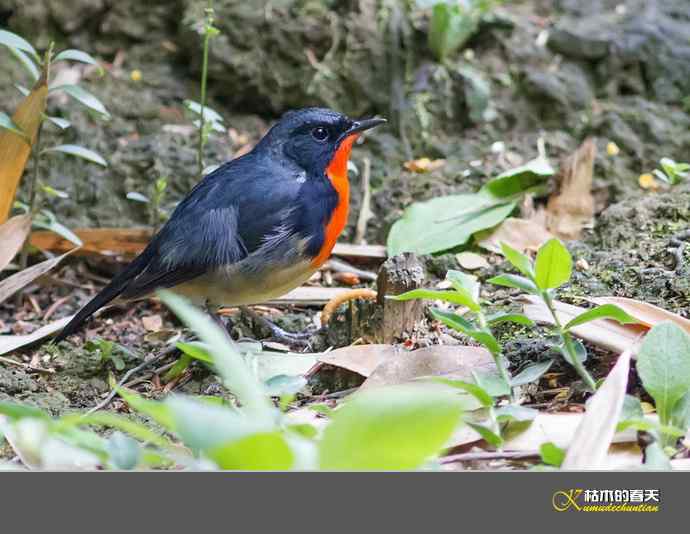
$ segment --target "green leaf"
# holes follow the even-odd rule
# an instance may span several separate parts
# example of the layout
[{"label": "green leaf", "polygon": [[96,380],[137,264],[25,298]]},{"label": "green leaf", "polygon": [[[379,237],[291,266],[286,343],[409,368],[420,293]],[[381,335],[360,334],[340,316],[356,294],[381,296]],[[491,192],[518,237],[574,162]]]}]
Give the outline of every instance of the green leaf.
[{"label": "green leaf", "polygon": [[306,385],[308,381],[303,376],[279,374],[268,379],[265,384],[268,394],[273,397],[281,397],[285,395],[293,395],[301,391]]},{"label": "green leaf", "polygon": [[603,304],[605,305],[600,305],[581,314],[574,318],[565,325],[564,329],[569,330],[576,326],[598,319],[612,319],[622,324],[638,323],[639,321],[628,314],[618,306],[611,304]]},{"label": "green leaf", "polygon": [[434,5],[429,28],[428,43],[437,60],[442,61],[449,55],[460,49],[477,30],[478,26],[478,18],[471,15],[458,4],[452,4],[440,2]]},{"label": "green leaf", "polygon": [[69,144],[64,144],[42,150],[42,153],[49,153],[56,152],[63,153],[84,159],[107,168],[108,164],[98,153],[81,146]]},{"label": "green leaf", "polygon": [[664,322],[653,327],[645,337],[639,352],[637,363],[637,371],[646,390],[654,399],[661,424],[668,424],[675,406],[690,389],[690,336],[681,328],[672,322]]},{"label": "green leaf", "polygon": [[69,428],[84,425],[93,425],[104,426],[118,429],[142,441],[147,442],[162,448],[169,448],[172,444],[168,439],[158,434],[144,425],[111,412],[100,411],[87,414],[73,414],[62,416],[58,421],[56,427],[58,430],[62,428]]},{"label": "green leaf", "polygon": [[49,230],[57,234],[78,246],[84,245],[80,238],[69,229],[58,221],[53,213],[46,210],[41,210],[39,216],[35,217],[32,223],[33,227]]},{"label": "green leaf", "polygon": [[138,442],[120,432],[114,432],[108,439],[106,443],[106,449],[109,455],[109,459],[115,469],[128,470],[134,469],[138,465],[141,458],[141,448]]},{"label": "green leaf", "polygon": [[[574,348],[575,354],[578,360],[582,363],[586,361],[588,356],[587,350],[583,343],[578,340],[570,339],[570,342]],[[566,349],[564,345],[558,345],[556,348],[561,354],[567,363],[574,366],[569,353]]]},{"label": "green leaf", "polygon": [[414,203],[405,210],[401,219],[394,224],[388,236],[387,245],[390,257],[405,252],[412,252],[418,254],[429,254],[444,251],[465,244],[475,232],[495,226],[504,220],[517,207],[514,202],[496,204],[494,200],[484,198],[475,194],[440,197],[424,202]]},{"label": "green leaf", "polygon": [[23,96],[27,96],[30,94],[30,90],[27,88],[19,84],[14,84],[14,86]]},{"label": "green leaf", "polygon": [[545,442],[540,447],[540,455],[543,463],[557,467],[560,467],[562,463],[565,458],[565,451],[561,448],[556,445],[552,442]]},{"label": "green leaf", "polygon": [[476,384],[471,383],[460,380],[441,377],[432,377],[432,381],[444,384],[454,388],[459,389],[468,393],[477,399],[482,406],[487,407],[493,406],[493,399],[485,390]]},{"label": "green leaf", "polygon": [[476,383],[493,397],[499,397],[511,394],[509,383],[508,385],[499,374],[491,372],[480,372],[472,371],[472,375]]},{"label": "green leaf", "polygon": [[555,288],[559,287],[569,281],[572,269],[572,258],[566,247],[557,239],[554,237],[541,246],[537,254],[535,265],[535,279],[538,287],[543,290]]},{"label": "green leaf", "polygon": [[511,198],[516,195],[524,193],[536,187],[543,185],[548,177],[554,175],[554,170],[545,158],[537,158],[520,167],[507,171],[492,179],[483,186],[479,193],[487,194],[495,198],[504,199]]},{"label": "green leaf", "polygon": [[690,392],[688,392],[676,403],[672,411],[671,417],[671,421],[673,425],[686,431],[690,431]]},{"label": "green leaf", "polygon": [[319,447],[319,461],[321,470],[405,470],[418,468],[426,461],[439,453],[452,435],[460,420],[462,414],[460,397],[448,389],[428,384],[389,386],[361,391],[346,401],[342,407],[333,413],[331,422],[325,429]]},{"label": "green leaf", "polygon": [[441,321],[449,327],[459,331],[481,343],[492,353],[496,354],[501,352],[501,348],[498,342],[490,331],[484,330],[479,328],[460,316],[454,313],[436,309],[431,309],[430,311],[433,317]]},{"label": "green leaf", "polygon": [[540,377],[548,371],[553,363],[553,360],[549,360],[544,362],[532,363],[527,366],[519,373],[511,379],[511,386],[515,387],[534,382],[540,379]]},{"label": "green leaf", "polygon": [[170,432],[175,429],[173,415],[169,406],[161,402],[146,399],[134,392],[124,388],[117,388],[117,393],[133,410],[149,417]]},{"label": "green leaf", "polygon": [[267,432],[254,434],[216,447],[206,452],[207,456],[217,464],[219,468],[227,470],[255,470],[276,471],[289,470],[294,464],[294,455],[281,432]]},{"label": "green leaf", "polygon": [[198,342],[177,342],[176,347],[190,357],[208,364],[213,364],[214,362],[209,352],[208,344],[196,341]]},{"label": "green leaf", "polygon": [[100,100],[91,93],[79,86],[70,84],[67,84],[49,88],[51,92],[63,91],[86,107],[100,114],[105,118],[110,118],[110,115]]},{"label": "green leaf", "polygon": [[16,124],[12,119],[12,118],[3,112],[0,112],[0,128],[10,131],[21,137],[25,142],[29,142],[27,135],[22,131],[21,127]]},{"label": "green leaf", "polygon": [[13,420],[17,420],[25,418],[32,418],[48,420],[49,416],[43,411],[38,408],[31,406],[12,402],[0,401],[0,414],[5,416]]},{"label": "green leaf", "polygon": [[672,470],[672,466],[669,459],[660,443],[655,441],[645,448],[645,457],[644,466],[649,469],[658,470]]},{"label": "green leaf", "polygon": [[534,270],[532,264],[532,262],[529,257],[517,250],[509,246],[507,243],[501,242],[500,244],[501,250],[504,256],[509,262],[509,263],[525,276],[531,279],[534,277]]},{"label": "green leaf", "polygon": [[57,126],[61,129],[63,130],[69,128],[71,125],[70,121],[67,120],[59,117],[46,116],[46,119]]},{"label": "green leaf", "polygon": [[149,203],[150,199],[144,195],[140,193],[135,191],[131,191],[126,194],[127,199],[143,203]]},{"label": "green leaf", "polygon": [[480,284],[477,280],[477,276],[469,275],[459,270],[449,270],[446,274],[446,278],[453,286],[457,291],[466,293],[474,302],[479,302]]},{"label": "green leaf", "polygon": [[39,78],[40,74],[39,70],[33,60],[25,53],[21,50],[16,48],[10,48],[10,50],[29,74],[34,82]]},{"label": "green leaf", "polygon": [[516,288],[531,294],[538,294],[538,289],[534,283],[528,279],[520,276],[514,275],[506,274],[504,275],[500,275],[487,280],[488,283],[505,287]]},{"label": "green leaf", "polygon": [[533,409],[517,405],[506,405],[495,410],[496,420],[502,424],[501,435],[504,440],[509,440],[526,431],[532,424],[539,412]]},{"label": "green leaf", "polygon": [[5,30],[0,30],[0,44],[12,48],[18,49],[22,51],[27,52],[39,62],[39,57],[36,51],[30,43],[18,35]]},{"label": "green leaf", "polygon": [[492,326],[498,324],[506,322],[510,322],[522,325],[529,326],[534,326],[535,323],[524,314],[516,313],[509,313],[500,312],[487,316],[487,323]]},{"label": "green leaf", "polygon": [[387,297],[393,300],[404,301],[420,299],[435,300],[440,300],[462,306],[466,307],[473,311],[479,311],[480,308],[478,303],[474,301],[466,291],[437,290],[421,289],[415,289],[399,295]]},{"label": "green leaf", "polygon": [[478,433],[485,441],[491,445],[496,448],[501,448],[504,441],[502,437],[497,434],[489,428],[483,425],[467,421],[465,423]]},{"label": "green leaf", "polygon": [[100,64],[97,60],[87,53],[80,50],[72,49],[67,49],[57,54],[53,60],[53,62],[67,60],[76,61],[93,65],[98,67],[99,73],[103,76],[104,70]]}]

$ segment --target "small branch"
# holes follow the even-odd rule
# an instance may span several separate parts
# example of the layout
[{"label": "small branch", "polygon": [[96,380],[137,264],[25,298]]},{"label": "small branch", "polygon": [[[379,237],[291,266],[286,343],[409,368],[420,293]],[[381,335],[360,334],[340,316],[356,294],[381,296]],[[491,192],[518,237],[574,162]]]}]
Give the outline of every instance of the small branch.
[{"label": "small branch", "polygon": [[495,452],[474,452],[451,455],[441,458],[440,461],[443,464],[447,464],[468,461],[482,461],[502,459],[514,460],[540,458],[540,453],[537,451],[499,451]]},{"label": "small branch", "polygon": [[367,223],[372,217],[371,207],[370,209],[371,201],[370,174],[371,174],[371,163],[370,158],[366,157],[363,160],[362,185],[362,198],[359,215],[357,220],[355,237],[354,242],[357,244],[363,244],[365,238]]}]

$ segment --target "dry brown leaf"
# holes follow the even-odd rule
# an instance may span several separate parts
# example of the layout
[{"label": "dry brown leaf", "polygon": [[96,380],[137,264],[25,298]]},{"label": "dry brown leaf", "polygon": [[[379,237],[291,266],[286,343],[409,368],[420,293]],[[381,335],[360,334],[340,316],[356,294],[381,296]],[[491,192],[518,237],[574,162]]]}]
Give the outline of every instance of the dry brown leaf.
[{"label": "dry brown leaf", "polygon": [[3,355],[33,343],[51,335],[59,331],[71,320],[73,316],[69,316],[48,324],[27,335],[6,335],[0,336],[0,355]]},{"label": "dry brown leaf", "polygon": [[152,315],[150,316],[146,316],[142,317],[142,323],[145,329],[150,332],[157,332],[161,330],[163,326],[163,321],[161,315]]},{"label": "dry brown leaf", "polygon": [[463,269],[470,270],[474,270],[482,268],[485,268],[489,266],[487,259],[479,254],[467,251],[456,254],[456,259],[458,263]]},{"label": "dry brown leaf", "polygon": [[404,164],[404,168],[412,172],[421,173],[428,173],[438,169],[445,165],[446,160],[442,159],[438,159],[432,160],[426,157],[425,157],[405,162]]},{"label": "dry brown leaf", "polygon": [[454,345],[436,345],[411,351],[403,351],[395,356],[387,358],[378,365],[361,386],[361,388],[400,384],[422,377],[431,376],[445,376],[452,375],[453,378],[467,381],[472,379],[472,371],[486,372],[497,371],[494,362],[488,350],[481,347]]},{"label": "dry brown leaf", "polygon": [[629,298],[621,297],[598,297],[588,299],[588,300],[596,304],[612,304],[617,305],[648,328],[652,328],[661,322],[670,321],[675,323],[690,334],[690,320],[679,315],[656,306],[645,302]]},{"label": "dry brown leaf", "polygon": [[502,223],[489,235],[477,242],[479,246],[496,253],[501,253],[500,243],[503,242],[515,249],[521,252],[532,251],[536,252],[541,245],[553,237],[553,236],[546,228],[534,221],[525,219],[513,218],[508,218]]},{"label": "dry brown leaf", "polygon": [[25,214],[12,217],[8,220],[0,225],[0,271],[2,271],[12,260],[22,247],[31,228],[31,217]]},{"label": "dry brown leaf", "polygon": [[400,356],[407,351],[399,347],[385,344],[371,344],[369,345],[354,345],[337,349],[321,355],[317,356],[317,361],[352,371],[365,377],[370,376],[373,371],[384,361],[390,358],[395,358]]},{"label": "dry brown leaf", "polygon": [[562,465],[562,469],[601,469],[607,466],[607,455],[620,415],[626,391],[630,366],[631,351],[625,350],[621,355],[603,383],[592,397],[588,400],[586,411],[579,424],[568,448]]},{"label": "dry brown leaf", "polygon": [[[633,357],[636,353],[637,343],[648,330],[645,326],[633,324],[623,325],[609,319],[599,319],[576,327],[571,330],[574,335],[612,352],[621,353],[632,347]],[[528,302],[523,308],[524,314],[534,321],[543,324],[553,324],[553,320],[549,311],[544,303],[539,298],[532,296],[524,296],[524,300]],[[554,300],[554,304],[558,318],[563,325],[588,309]]]},{"label": "dry brown leaf", "polygon": [[46,260],[21,271],[1,281],[0,282],[0,304],[13,294],[27,285],[40,276],[51,270],[65,257],[70,254],[69,252],[60,256]]},{"label": "dry brown leaf", "polygon": [[596,154],[596,146],[590,137],[564,162],[559,178],[560,182],[558,192],[550,197],[547,204],[547,229],[558,237],[569,240],[579,238],[582,229],[592,223],[594,212],[594,199],[591,192],[592,184],[594,161]]},{"label": "dry brown leaf", "polygon": [[31,151],[31,146],[34,142],[46,107],[46,98],[48,93],[45,72],[34,86],[30,94],[23,99],[12,118],[15,124],[19,126],[26,135],[31,144],[27,140],[12,132],[5,130],[0,131],[0,223],[6,220],[13,206],[15,195]]}]

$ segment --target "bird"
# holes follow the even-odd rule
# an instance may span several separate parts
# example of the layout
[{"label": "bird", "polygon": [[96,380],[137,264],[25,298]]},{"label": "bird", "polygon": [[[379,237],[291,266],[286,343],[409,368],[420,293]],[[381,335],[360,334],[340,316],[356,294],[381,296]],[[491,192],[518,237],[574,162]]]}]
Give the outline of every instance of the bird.
[{"label": "bird", "polygon": [[353,119],[330,109],[313,107],[286,112],[249,153],[224,163],[203,177],[177,206],[168,220],[140,254],[134,259],[76,314],[56,337],[54,343],[60,342],[76,332],[95,312],[113,300],[128,301],[139,299],[162,289],[168,289],[187,298],[195,304],[212,310],[222,306],[243,307],[268,301],[283,295],[305,282],[329,257],[338,237],[346,226],[349,206],[348,162],[353,144],[361,133],[387,122],[382,118]]}]

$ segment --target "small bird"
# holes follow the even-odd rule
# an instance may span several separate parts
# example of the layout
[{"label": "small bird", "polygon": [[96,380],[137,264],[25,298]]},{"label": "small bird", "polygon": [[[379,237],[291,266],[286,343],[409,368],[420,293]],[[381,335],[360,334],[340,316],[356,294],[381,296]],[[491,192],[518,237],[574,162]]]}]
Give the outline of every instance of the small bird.
[{"label": "small bird", "polygon": [[243,306],[260,303],[281,296],[305,282],[328,258],[347,221],[349,204],[348,161],[353,144],[360,133],[386,122],[380,118],[353,120],[333,110],[322,108],[306,108],[286,113],[268,132],[250,153],[225,163],[203,178],[178,205],[170,218],[140,255],[136,258],[99,293],[77,313],[55,339],[57,343],[75,332],[96,311],[116,298],[127,300],[138,299],[164,287],[210,308],[221,306]]}]

